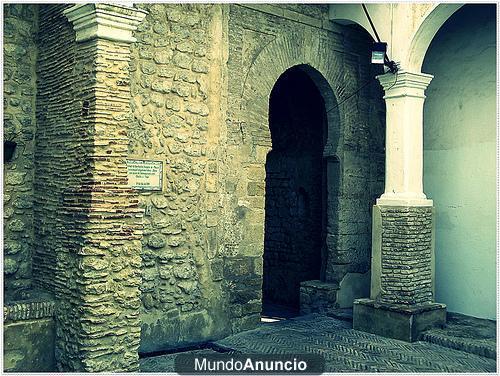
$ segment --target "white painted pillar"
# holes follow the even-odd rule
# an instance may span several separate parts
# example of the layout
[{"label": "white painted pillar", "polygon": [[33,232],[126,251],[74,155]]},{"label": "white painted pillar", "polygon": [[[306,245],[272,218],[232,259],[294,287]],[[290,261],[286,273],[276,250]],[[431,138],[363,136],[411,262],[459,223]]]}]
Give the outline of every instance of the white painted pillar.
[{"label": "white painted pillar", "polygon": [[[353,305],[353,328],[359,330],[411,342],[417,340],[422,331],[430,328],[443,326],[446,322],[446,305],[434,302],[434,213],[432,200],[427,199],[423,191],[423,109],[425,97],[424,93],[433,76],[426,74],[401,71],[396,74],[387,74],[377,77],[385,90],[386,112],[386,169],[385,192],[378,200],[373,209],[371,277],[371,290],[370,299],[356,299]],[[419,321],[423,326],[414,324]]]},{"label": "white painted pillar", "polygon": [[427,199],[423,191],[423,109],[425,97],[424,92],[434,76],[428,74],[400,71],[395,74],[389,73],[377,77],[385,91],[386,111],[386,157],[385,192],[377,201],[377,205],[392,206],[432,206],[432,200]]}]

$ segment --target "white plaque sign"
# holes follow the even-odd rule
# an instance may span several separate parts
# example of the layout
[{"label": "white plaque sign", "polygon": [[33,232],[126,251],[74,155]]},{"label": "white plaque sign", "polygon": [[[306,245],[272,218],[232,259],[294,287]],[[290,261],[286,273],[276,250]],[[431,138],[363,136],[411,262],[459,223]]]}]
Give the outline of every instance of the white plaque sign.
[{"label": "white plaque sign", "polygon": [[162,190],[163,176],[163,161],[151,160],[129,159],[127,162],[128,185],[133,188],[143,190]]}]

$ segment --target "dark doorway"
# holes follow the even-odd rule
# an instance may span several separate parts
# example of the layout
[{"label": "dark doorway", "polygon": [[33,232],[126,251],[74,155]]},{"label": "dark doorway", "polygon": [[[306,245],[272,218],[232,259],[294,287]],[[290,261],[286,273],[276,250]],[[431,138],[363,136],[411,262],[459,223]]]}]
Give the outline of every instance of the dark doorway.
[{"label": "dark doorway", "polygon": [[272,142],[272,151],[267,155],[266,166],[265,237],[264,248],[263,303],[263,315],[274,316],[281,309],[288,314],[299,311],[299,298],[300,282],[308,280],[320,279],[322,252],[325,242],[326,204],[326,177],[323,156],[323,152],[326,140],[327,119],[324,101],[316,85],[301,67],[294,67],[282,74],[276,83],[270,95],[269,120]]}]

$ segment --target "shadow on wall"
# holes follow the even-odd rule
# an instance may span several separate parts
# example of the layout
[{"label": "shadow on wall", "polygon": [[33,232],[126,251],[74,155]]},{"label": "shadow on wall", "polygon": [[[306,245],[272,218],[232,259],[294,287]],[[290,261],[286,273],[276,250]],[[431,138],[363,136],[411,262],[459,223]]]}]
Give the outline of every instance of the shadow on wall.
[{"label": "shadow on wall", "polygon": [[496,317],[496,214],[495,210],[496,142],[496,4],[463,6],[440,29],[431,44],[425,58],[422,71],[433,74],[434,78],[426,92],[427,97],[424,110],[424,188],[427,195],[434,200],[436,211],[436,300],[447,304],[449,311],[462,313],[478,317],[492,319]]}]

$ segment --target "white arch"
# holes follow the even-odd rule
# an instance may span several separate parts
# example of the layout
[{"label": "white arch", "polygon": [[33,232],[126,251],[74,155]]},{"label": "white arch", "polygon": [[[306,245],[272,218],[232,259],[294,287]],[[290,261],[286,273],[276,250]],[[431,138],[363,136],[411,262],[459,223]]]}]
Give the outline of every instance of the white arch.
[{"label": "white arch", "polygon": [[[441,27],[451,15],[464,5],[451,3],[437,4],[420,3],[416,4],[406,3],[396,4],[367,4],[368,11],[376,27],[382,41],[388,42],[390,58],[400,63],[401,68],[410,72],[420,72],[426,52],[433,38]],[[335,22],[344,24],[355,23],[363,27],[375,39],[374,33],[360,4],[331,4],[329,14],[330,20]]]},{"label": "white arch", "polygon": [[418,28],[413,35],[407,55],[407,60],[403,66],[407,70],[413,72],[420,72],[421,70],[425,55],[434,37],[443,24],[460,8],[465,4],[457,4],[447,3],[445,4],[439,4],[432,8],[422,20]]},{"label": "white arch", "polygon": [[[343,25],[356,24],[362,27],[372,37],[373,41],[378,40],[362,8],[361,3],[355,3],[353,4],[334,4],[330,6],[329,13],[329,18],[330,20]],[[382,40],[387,41],[390,35],[390,27],[388,23],[382,21],[386,20],[390,15],[390,7],[388,7],[384,4],[368,4],[366,5],[373,21],[377,26],[377,30]]]}]

